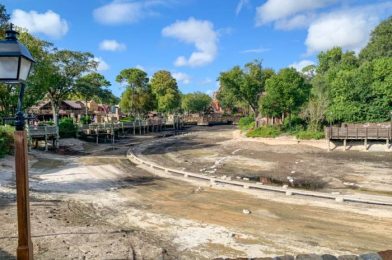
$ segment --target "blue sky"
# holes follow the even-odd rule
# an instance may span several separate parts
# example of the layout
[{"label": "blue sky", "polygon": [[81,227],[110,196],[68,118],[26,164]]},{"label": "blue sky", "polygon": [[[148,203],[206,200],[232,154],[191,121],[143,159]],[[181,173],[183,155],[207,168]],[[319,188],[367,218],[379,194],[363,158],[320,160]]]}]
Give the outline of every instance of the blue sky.
[{"label": "blue sky", "polygon": [[277,70],[289,66],[300,68],[315,62],[317,53],[335,46],[341,46],[347,50],[359,51],[368,41],[370,32],[379,22],[392,14],[392,1],[380,0],[87,0],[2,0],[15,24],[27,28],[31,33],[54,43],[57,47],[93,53],[101,63],[100,70],[112,83],[112,90],[118,97],[124,89],[114,81],[116,76],[122,69],[133,67],[143,68],[150,76],[156,71],[162,69],[171,71],[176,78],[182,92],[200,91],[210,93],[217,89],[217,78],[220,72],[256,59],[261,59],[264,66]]}]

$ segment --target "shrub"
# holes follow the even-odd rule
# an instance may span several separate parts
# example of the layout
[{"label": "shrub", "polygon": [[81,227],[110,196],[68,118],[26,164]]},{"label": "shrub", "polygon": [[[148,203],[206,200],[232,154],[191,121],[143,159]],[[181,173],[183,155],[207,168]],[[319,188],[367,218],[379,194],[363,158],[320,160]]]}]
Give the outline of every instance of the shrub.
[{"label": "shrub", "polygon": [[318,140],[323,138],[325,137],[324,132],[318,131],[304,130],[296,133],[296,138],[299,139],[307,140],[314,139]]},{"label": "shrub", "polygon": [[85,115],[80,118],[80,122],[83,124],[90,124],[92,121],[91,117],[87,115],[87,116]]},{"label": "shrub", "polygon": [[8,125],[4,125],[6,126],[0,126],[0,157],[2,157],[7,154],[11,154],[13,150],[14,146],[14,135],[13,137],[14,132],[14,128]]},{"label": "shrub", "polygon": [[245,131],[254,127],[255,125],[255,121],[253,117],[251,116],[246,116],[248,117],[244,117],[240,118],[240,119],[238,123],[239,128],[243,131]]},{"label": "shrub", "polygon": [[125,122],[123,123],[128,122],[133,122],[135,118],[133,117],[135,116],[129,116],[125,117],[121,119],[120,118],[120,122]]},{"label": "shrub", "polygon": [[77,129],[76,125],[74,124],[72,119],[70,118],[63,118],[60,120],[59,127],[59,134],[61,138],[65,138],[76,137]]},{"label": "shrub", "polygon": [[297,132],[302,131],[305,129],[306,123],[304,120],[297,115],[293,115],[290,117],[286,117],[283,123],[283,130],[290,133],[294,133]]},{"label": "shrub", "polygon": [[247,137],[272,137],[274,138],[280,135],[281,133],[281,131],[279,127],[275,126],[262,126],[262,127],[250,130],[247,134]]}]

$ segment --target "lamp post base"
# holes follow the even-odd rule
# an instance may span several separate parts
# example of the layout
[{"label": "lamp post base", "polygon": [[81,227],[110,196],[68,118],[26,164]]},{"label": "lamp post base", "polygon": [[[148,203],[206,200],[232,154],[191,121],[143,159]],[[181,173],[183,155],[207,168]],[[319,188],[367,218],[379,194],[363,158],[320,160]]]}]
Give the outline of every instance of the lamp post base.
[{"label": "lamp post base", "polygon": [[25,130],[17,130],[14,135],[15,139],[15,165],[16,179],[17,201],[18,234],[18,238],[17,259],[24,260],[29,260],[33,259],[33,245],[31,241],[30,221],[29,194],[28,162],[27,143],[27,138]]}]

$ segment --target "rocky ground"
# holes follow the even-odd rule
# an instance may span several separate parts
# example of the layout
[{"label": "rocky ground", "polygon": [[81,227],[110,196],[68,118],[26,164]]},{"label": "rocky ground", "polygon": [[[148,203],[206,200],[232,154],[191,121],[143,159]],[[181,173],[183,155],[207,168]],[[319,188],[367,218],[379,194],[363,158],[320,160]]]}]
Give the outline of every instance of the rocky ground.
[{"label": "rocky ground", "polygon": [[[386,250],[392,243],[392,216],[388,207],[383,207],[330,203],[319,203],[308,199],[289,198],[271,193],[253,195],[158,177],[132,164],[126,159],[125,154],[129,147],[150,140],[155,136],[126,138],[114,145],[86,143],[74,140],[64,140],[59,153],[33,150],[30,156],[31,217],[35,259],[211,259],[217,257],[257,257],[305,253],[360,254],[365,252]],[[216,165],[216,174],[225,169],[227,175],[253,176],[249,172],[257,173],[255,168],[264,166],[265,172],[277,166],[267,147],[262,158],[265,163],[260,163],[251,143],[236,145],[229,142],[234,129],[228,128],[210,128],[204,139],[196,138],[176,143],[181,149],[171,146],[156,148],[146,155],[172,167],[180,167],[186,160],[193,163],[188,166],[197,171]],[[14,259],[17,240],[16,225],[15,189],[12,156],[0,161],[0,259]],[[282,150],[282,168],[287,162],[287,170],[291,170],[290,165],[300,165],[304,169],[314,151],[299,153],[292,148]],[[235,158],[240,155],[248,160],[241,164],[248,164],[249,173],[244,167],[245,175],[232,168]],[[374,164],[381,162],[387,168],[389,161],[376,154]],[[369,175],[388,176],[368,168]],[[352,164],[356,165],[363,160],[353,155]],[[203,156],[205,161],[203,165],[194,163]],[[218,163],[221,157],[233,156]],[[328,175],[332,167],[324,171]],[[390,186],[390,181],[386,178],[385,183]]]}]

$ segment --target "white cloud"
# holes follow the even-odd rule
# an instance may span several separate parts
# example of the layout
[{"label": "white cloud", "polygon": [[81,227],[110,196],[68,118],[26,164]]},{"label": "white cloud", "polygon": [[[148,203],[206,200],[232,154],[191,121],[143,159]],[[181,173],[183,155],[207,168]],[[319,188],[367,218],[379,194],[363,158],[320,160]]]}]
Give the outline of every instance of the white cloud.
[{"label": "white cloud", "polygon": [[98,71],[105,71],[109,69],[110,68],[108,64],[100,57],[96,57],[95,56],[94,61],[98,62],[97,72]]},{"label": "white cloud", "polygon": [[124,24],[128,24],[137,22],[147,16],[152,16],[158,14],[152,9],[156,6],[165,4],[165,2],[159,0],[137,1],[125,1],[115,0],[110,3],[106,5],[102,6],[98,8],[93,11],[93,15],[96,21],[100,23],[109,25]]},{"label": "white cloud", "polygon": [[217,54],[218,47],[217,46],[218,39],[218,35],[216,31],[214,31],[213,25],[211,22],[204,20],[197,20],[192,17],[185,21],[178,21],[171,25],[166,27],[162,31],[162,35],[168,37],[172,37],[189,44],[194,44],[197,51],[193,52],[188,59],[183,56],[177,58],[174,64],[177,66],[192,66],[190,67],[202,66],[211,63],[215,58]]},{"label": "white cloud", "polygon": [[380,21],[380,16],[382,13],[386,13],[392,9],[392,3],[383,3],[385,4],[374,5],[345,10],[335,11],[322,16],[311,24],[308,30],[308,34],[305,43],[309,54],[329,49],[336,46],[342,47],[344,49],[353,50],[357,52],[367,44],[371,32]]},{"label": "white cloud", "polygon": [[138,65],[135,66],[136,68],[142,70],[142,71],[146,71],[146,70],[143,66],[138,64]]},{"label": "white cloud", "polygon": [[19,9],[15,9],[12,13],[11,18],[11,22],[16,25],[20,27],[26,28],[30,33],[37,33],[44,34],[51,37],[56,38],[60,38],[66,34],[69,29],[67,21],[64,19],[62,19],[60,15],[50,10],[49,10],[44,13],[39,13],[35,11],[26,12]]},{"label": "white cloud", "polygon": [[239,53],[241,53],[245,54],[254,53],[261,53],[266,52],[271,50],[267,48],[259,47],[261,48],[250,49],[244,50]]},{"label": "white cloud", "polygon": [[294,63],[290,65],[288,66],[294,68],[298,71],[301,72],[303,68],[304,68],[310,65],[314,65],[316,63],[310,60],[302,60],[296,63]]},{"label": "white cloud", "polygon": [[272,22],[283,20],[289,18],[294,15],[303,12],[307,12],[322,8],[337,2],[337,0],[267,0],[263,5],[259,6],[256,10],[256,25],[259,26]]},{"label": "white cloud", "polygon": [[101,50],[112,51],[122,51],[126,49],[126,45],[115,40],[104,40],[100,43],[99,47]]},{"label": "white cloud", "polygon": [[249,5],[249,0],[239,0],[238,4],[237,4],[235,12],[236,12],[236,15],[240,15],[239,14],[242,10],[244,7]]},{"label": "white cloud", "polygon": [[209,85],[214,82],[213,81],[213,80],[209,78],[206,78],[199,83],[202,85]]},{"label": "white cloud", "polygon": [[188,74],[180,72],[176,72],[172,73],[172,75],[177,81],[179,83],[186,84],[184,85],[190,84],[191,80],[190,76]]}]

